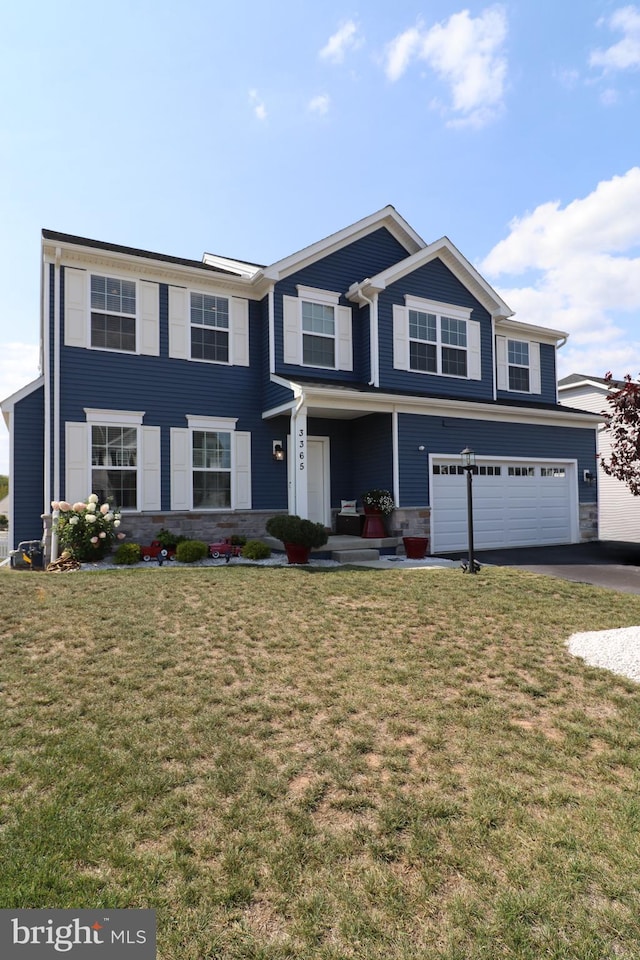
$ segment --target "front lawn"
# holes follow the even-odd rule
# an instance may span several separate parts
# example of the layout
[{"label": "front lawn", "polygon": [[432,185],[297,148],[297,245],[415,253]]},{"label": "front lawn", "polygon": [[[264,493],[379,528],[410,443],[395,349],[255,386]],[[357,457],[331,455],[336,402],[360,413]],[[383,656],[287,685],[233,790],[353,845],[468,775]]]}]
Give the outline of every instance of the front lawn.
[{"label": "front lawn", "polygon": [[160,960],[493,960],[608,960],[637,957],[639,937],[640,789],[640,686],[573,659],[564,646],[569,633],[640,624],[640,598],[511,570],[485,568],[474,578],[455,570],[304,570],[223,566],[59,574],[0,571],[1,622],[0,755],[0,907],[155,907]]}]

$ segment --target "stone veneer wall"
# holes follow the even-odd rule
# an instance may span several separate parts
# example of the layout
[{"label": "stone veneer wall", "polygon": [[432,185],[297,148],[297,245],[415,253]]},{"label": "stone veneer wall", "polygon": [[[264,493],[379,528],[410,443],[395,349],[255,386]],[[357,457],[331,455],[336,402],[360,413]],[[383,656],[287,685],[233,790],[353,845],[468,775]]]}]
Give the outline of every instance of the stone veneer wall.
[{"label": "stone veneer wall", "polygon": [[580,539],[582,541],[598,540],[598,512],[597,503],[581,503],[579,507],[579,517]]},{"label": "stone veneer wall", "polygon": [[[265,537],[265,522],[278,511],[239,511],[231,513],[203,513],[187,512],[155,513],[151,514],[139,513],[123,514],[119,530],[127,536],[123,542],[131,542],[146,545],[155,539],[160,529],[165,528],[177,535],[182,535],[189,539],[201,540],[207,543],[237,535],[248,539]],[[46,561],[50,561],[52,519],[50,515],[43,515],[45,554]]]}]

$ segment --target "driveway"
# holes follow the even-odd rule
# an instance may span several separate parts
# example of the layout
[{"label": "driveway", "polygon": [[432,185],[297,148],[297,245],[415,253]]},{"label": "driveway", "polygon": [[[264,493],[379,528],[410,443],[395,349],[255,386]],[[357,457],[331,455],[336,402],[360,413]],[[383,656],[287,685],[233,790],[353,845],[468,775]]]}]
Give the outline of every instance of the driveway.
[{"label": "driveway", "polygon": [[[475,556],[480,563],[505,566],[512,566],[538,573],[630,593],[640,594],[640,543],[597,541],[577,544],[476,551]],[[464,559],[469,555],[464,551],[459,553],[445,555],[452,559]]]}]

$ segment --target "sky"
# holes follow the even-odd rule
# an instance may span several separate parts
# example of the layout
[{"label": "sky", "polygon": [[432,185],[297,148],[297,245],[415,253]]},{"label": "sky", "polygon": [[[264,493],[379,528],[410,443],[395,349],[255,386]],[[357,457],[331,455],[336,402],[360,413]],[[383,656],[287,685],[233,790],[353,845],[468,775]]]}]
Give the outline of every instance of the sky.
[{"label": "sky", "polygon": [[[514,0],[497,4],[441,0],[315,0],[234,0],[233,4],[209,0],[112,0],[108,3],[26,1],[2,6],[0,14],[0,282],[4,291],[0,313],[0,399],[38,377],[41,228],[198,260],[205,251],[261,264],[274,262],[392,203],[426,243],[446,235],[515,311],[515,319],[568,332],[569,339],[559,352],[559,374],[639,375],[640,365],[640,6],[604,0]],[[0,474],[9,472],[8,432],[0,426]]]}]

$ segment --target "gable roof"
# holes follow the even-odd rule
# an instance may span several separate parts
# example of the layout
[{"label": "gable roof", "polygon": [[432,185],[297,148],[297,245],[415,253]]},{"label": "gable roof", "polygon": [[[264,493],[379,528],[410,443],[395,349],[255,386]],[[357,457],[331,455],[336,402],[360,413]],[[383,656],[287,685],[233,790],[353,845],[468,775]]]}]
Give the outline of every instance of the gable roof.
[{"label": "gable roof", "polygon": [[596,376],[573,373],[561,378],[558,382],[558,390],[564,390],[579,386],[588,386],[593,387],[604,392],[612,388],[617,389],[622,389],[625,385],[625,381],[613,380],[610,386],[605,379]]},{"label": "gable roof", "polygon": [[319,259],[325,257],[358,240],[382,228],[386,228],[407,251],[411,255],[424,248],[426,244],[407,222],[390,204],[378,211],[348,226],[264,268],[262,272],[265,277],[272,280],[280,280]]},{"label": "gable roof", "polygon": [[440,259],[447,267],[487,310],[493,317],[506,319],[515,313],[460,252],[446,236],[426,246],[374,276],[351,286],[348,295],[350,299],[357,299],[361,291],[368,289],[378,292],[412,272],[433,260]]}]

